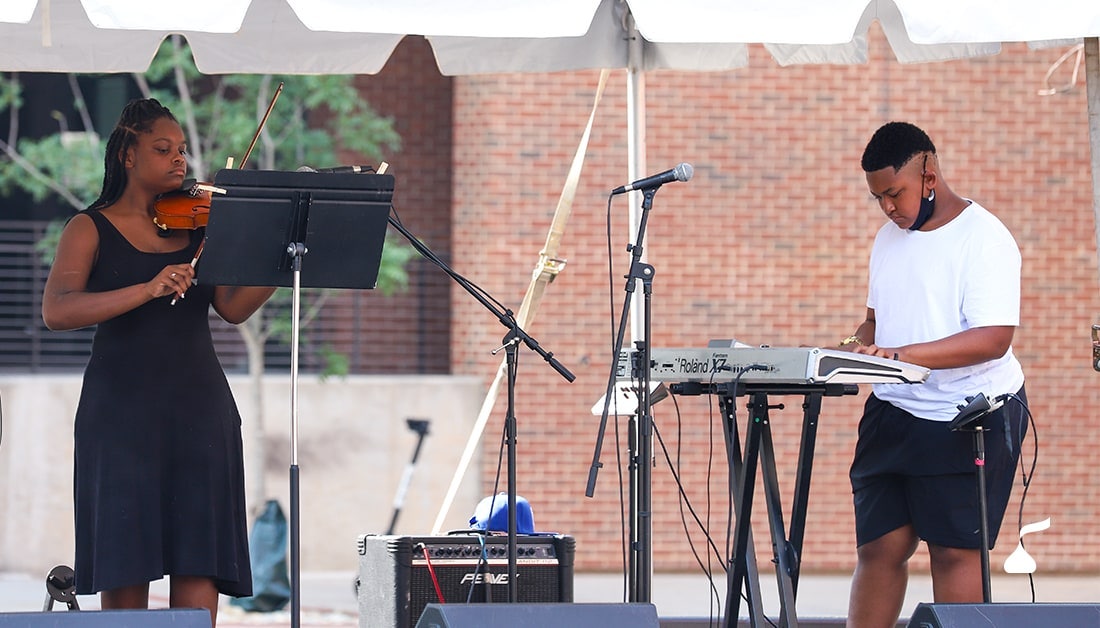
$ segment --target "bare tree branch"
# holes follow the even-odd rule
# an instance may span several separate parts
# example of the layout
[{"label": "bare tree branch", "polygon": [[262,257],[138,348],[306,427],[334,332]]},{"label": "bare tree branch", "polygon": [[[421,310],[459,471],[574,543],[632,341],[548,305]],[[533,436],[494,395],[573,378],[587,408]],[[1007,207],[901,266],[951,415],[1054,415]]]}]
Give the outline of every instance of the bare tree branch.
[{"label": "bare tree branch", "polygon": [[225,100],[227,89],[226,82],[222,81],[218,81],[212,96],[214,108],[211,114],[203,145],[204,152],[211,152],[213,149],[215,138],[219,137],[222,126],[222,122],[223,118],[222,113],[225,108],[221,105]]},{"label": "bare tree branch", "polygon": [[84,208],[84,204],[78,199],[66,188],[57,184],[53,178],[49,177],[24,158],[13,146],[0,139],[0,149],[5,154],[30,175],[60,196],[76,209],[79,210]]},{"label": "bare tree branch", "polygon": [[[80,116],[83,129],[88,133],[95,134],[96,131],[88,111],[87,104],[80,86],[75,74],[69,73],[67,77],[70,88],[74,98],[74,106]],[[86,145],[90,154],[94,158],[98,158],[98,147],[96,143],[88,142]]]},{"label": "bare tree branch", "polygon": [[75,74],[69,73],[67,76],[68,83],[73,94],[74,100],[74,106],[81,118],[82,126],[86,131],[94,131],[93,124],[87,109],[87,104],[80,86]]},{"label": "bare tree branch", "polygon": [[326,289],[320,291],[316,298],[311,300],[306,311],[302,314],[299,327],[303,327],[308,326],[320,313],[323,307],[332,295],[331,291]]},{"label": "bare tree branch", "polygon": [[[188,144],[191,154],[189,161],[194,174],[195,178],[202,181],[206,181],[205,163],[203,156],[203,150],[194,108],[194,102],[189,84],[182,63],[175,63],[173,70],[174,79],[183,108],[183,114],[189,139]],[[173,53],[178,58],[184,54],[180,36],[172,34],[171,39]]]},{"label": "bare tree branch", "polygon": [[143,74],[133,73],[131,75],[135,82],[143,98],[149,98],[151,95],[151,89]]},{"label": "bare tree branch", "polygon": [[[18,98],[13,98],[11,105],[11,114],[9,117],[8,142],[12,145],[16,145],[18,141],[20,104]],[[18,73],[12,73],[11,81],[14,85],[13,89],[18,89],[19,83]]]}]

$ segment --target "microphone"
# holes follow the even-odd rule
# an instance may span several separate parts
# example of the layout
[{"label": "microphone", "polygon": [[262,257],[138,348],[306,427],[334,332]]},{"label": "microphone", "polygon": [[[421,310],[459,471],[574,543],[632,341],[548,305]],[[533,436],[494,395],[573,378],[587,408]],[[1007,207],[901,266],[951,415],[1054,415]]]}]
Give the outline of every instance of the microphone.
[{"label": "microphone", "polygon": [[636,181],[627,185],[616,188],[610,193],[614,195],[620,194],[635,190],[646,190],[656,188],[666,183],[677,181],[686,181],[690,180],[693,174],[693,168],[691,164],[685,162],[678,165],[673,169],[642,179]]},{"label": "microphone", "polygon": [[374,171],[373,167],[366,165],[352,165],[315,169],[309,166],[302,165],[295,171],[300,172],[329,173],[366,173]]}]

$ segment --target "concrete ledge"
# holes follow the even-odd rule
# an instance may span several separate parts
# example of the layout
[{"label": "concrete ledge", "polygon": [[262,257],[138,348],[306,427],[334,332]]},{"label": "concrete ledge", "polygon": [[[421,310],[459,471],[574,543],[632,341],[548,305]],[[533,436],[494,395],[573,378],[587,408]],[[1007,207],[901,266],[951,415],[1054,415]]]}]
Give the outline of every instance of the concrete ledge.
[{"label": "concrete ledge", "polygon": [[[302,569],[312,571],[357,570],[356,540],[361,533],[386,532],[394,511],[395,495],[418,438],[406,425],[406,417],[430,419],[430,426],[399,517],[397,532],[431,530],[466,445],[485,394],[485,385],[477,378],[461,376],[354,376],[320,381],[316,376],[299,376],[298,405]],[[0,375],[0,397],[3,401],[3,440],[0,444],[0,477],[15,481],[0,481],[0,570],[45,574],[53,565],[73,563],[72,467],[73,463],[73,419],[80,392],[81,375],[63,375]],[[289,519],[289,481],[292,384],[289,375],[266,375],[261,395],[253,395],[250,380],[242,375],[229,377],[244,424],[247,491],[260,493],[251,500],[254,516],[265,499],[278,499]],[[476,450],[446,519],[444,529],[465,528],[481,495],[480,447]],[[254,433],[253,409],[260,405],[264,410],[261,435]]]}]

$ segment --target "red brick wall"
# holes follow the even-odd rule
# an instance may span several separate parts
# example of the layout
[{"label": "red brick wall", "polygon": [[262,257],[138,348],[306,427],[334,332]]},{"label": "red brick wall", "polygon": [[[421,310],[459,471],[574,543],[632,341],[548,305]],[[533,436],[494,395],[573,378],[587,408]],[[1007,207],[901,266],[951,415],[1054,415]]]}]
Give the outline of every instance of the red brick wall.
[{"label": "red brick wall", "polygon": [[[938,146],[945,178],[956,191],[984,203],[1013,230],[1024,256],[1022,320],[1013,345],[1025,368],[1039,442],[1037,471],[1027,497],[1024,522],[1052,517],[1053,529],[1027,539],[1042,571],[1096,571],[1100,566],[1100,483],[1095,476],[1100,376],[1089,367],[1089,328],[1099,308],[1084,85],[1065,95],[1038,97],[1046,71],[1064,49],[1036,51],[1014,44],[993,58],[906,66],[895,62],[881,34],[873,35],[871,61],[867,65],[778,67],[762,47],[753,46],[749,67],[722,73],[653,72],[647,77],[648,175],[687,160],[696,167],[693,180],[662,187],[649,216],[647,258],[657,268],[652,290],[654,345],[701,346],[716,336],[781,346],[834,343],[852,332],[864,315],[867,253],[883,216],[869,198],[858,160],[869,135],[886,120],[911,120],[926,129]],[[612,342],[611,321],[618,319],[626,265],[628,197],[618,196],[611,207],[614,275],[608,280],[606,193],[627,179],[625,72],[616,70],[605,94],[560,254],[569,264],[550,288],[529,332],[578,376],[569,384],[530,350],[520,350],[516,408],[519,430],[518,492],[531,500],[538,529],[576,535],[579,570],[617,570],[621,564],[620,485],[625,489],[624,441],[609,423],[595,497],[584,496],[599,420],[588,412],[606,386]],[[519,308],[594,96],[597,72],[454,78],[453,235],[454,267],[513,309]],[[824,400],[803,557],[806,571],[849,571],[854,563],[851,502],[847,473],[865,386],[859,396]],[[725,467],[715,399],[684,398],[655,405],[655,420],[693,505],[721,549],[726,545]],[[674,481],[657,443],[653,482],[655,570],[696,570],[686,536],[706,561],[703,534],[689,517],[685,534]],[[491,355],[506,330],[465,292],[453,289],[452,372],[492,377],[500,359]],[[787,409],[772,414],[785,506],[789,508],[801,415],[797,398],[786,398]],[[486,492],[491,490],[506,403],[502,393],[484,439]],[[1015,545],[1016,515],[1022,490],[1018,480],[1001,539],[991,559],[996,569]],[[769,559],[765,510],[758,498],[753,518],[761,560]],[[1023,450],[1029,463],[1037,444],[1029,437]]]},{"label": "red brick wall", "polygon": [[[398,47],[383,70],[377,75],[357,77],[357,87],[378,114],[392,118],[401,140],[400,149],[383,157],[397,180],[393,203],[404,226],[441,258],[448,261],[452,252],[450,236],[452,125],[452,80],[437,73],[429,46],[423,38],[409,37]],[[359,347],[335,342],[339,348],[350,351],[354,373],[447,373],[450,369],[449,279],[434,266],[417,256],[409,263],[409,289],[388,297],[376,291],[348,291],[325,307],[325,317],[346,316],[363,324]],[[362,158],[349,153],[344,163],[361,163]],[[406,241],[390,226],[390,234],[402,242]]]}]

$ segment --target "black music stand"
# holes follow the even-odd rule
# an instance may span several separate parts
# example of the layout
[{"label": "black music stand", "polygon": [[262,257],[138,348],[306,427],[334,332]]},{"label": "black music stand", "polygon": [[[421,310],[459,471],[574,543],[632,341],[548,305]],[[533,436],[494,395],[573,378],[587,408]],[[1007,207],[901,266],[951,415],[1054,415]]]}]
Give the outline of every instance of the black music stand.
[{"label": "black music stand", "polygon": [[292,287],[291,410],[290,518],[291,522],[291,627],[300,627],[300,520],[299,495],[297,387],[300,322],[300,287],[373,289],[376,283],[395,181],[391,175],[237,170],[224,169],[215,174],[214,185],[225,190],[225,195],[214,194],[198,276],[200,281],[216,285]]},{"label": "black music stand", "polygon": [[286,248],[292,243],[304,244],[309,252],[308,264],[302,264],[301,287],[373,289],[376,283],[394,187],[394,177],[390,175],[240,170],[223,169],[215,175],[214,186],[225,189],[227,193],[213,195],[204,251],[200,260],[202,271],[199,281],[221,285],[293,287],[295,261],[306,253],[296,254]]}]

